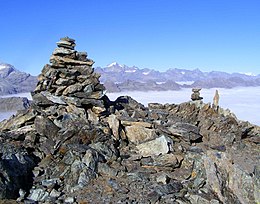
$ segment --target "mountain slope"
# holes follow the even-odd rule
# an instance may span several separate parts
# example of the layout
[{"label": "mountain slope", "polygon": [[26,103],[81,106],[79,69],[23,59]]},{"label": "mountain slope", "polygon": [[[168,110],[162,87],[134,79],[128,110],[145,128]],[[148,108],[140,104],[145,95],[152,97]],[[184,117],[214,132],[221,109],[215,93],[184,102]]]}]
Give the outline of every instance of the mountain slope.
[{"label": "mountain slope", "polygon": [[38,78],[27,73],[19,71],[20,70],[15,69],[15,67],[9,64],[4,63],[0,63],[0,95],[14,94],[24,92],[28,92],[32,91],[35,87]]}]

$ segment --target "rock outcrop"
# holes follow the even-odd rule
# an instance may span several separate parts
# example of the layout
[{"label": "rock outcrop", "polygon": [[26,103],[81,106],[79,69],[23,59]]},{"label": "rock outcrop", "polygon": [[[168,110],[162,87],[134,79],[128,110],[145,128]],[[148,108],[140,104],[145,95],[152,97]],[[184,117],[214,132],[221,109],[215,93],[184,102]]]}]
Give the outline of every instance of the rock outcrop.
[{"label": "rock outcrop", "polygon": [[87,58],[86,52],[78,52],[74,49],[75,41],[67,37],[61,39],[51,57],[50,64],[45,65],[39,77],[37,87],[32,94],[33,102],[27,110],[21,111],[11,118],[0,123],[0,153],[1,157],[0,164],[1,173],[0,188],[0,199],[14,199],[29,203],[37,202],[42,203],[192,203],[255,203],[260,201],[259,191],[260,185],[259,153],[260,131],[259,127],[240,121],[230,112],[221,108],[215,109],[209,104],[204,104],[201,100],[188,102],[180,104],[161,104],[151,103],[146,107],[128,96],[122,96],[111,102],[105,94],[105,88],[99,81],[99,75],[95,73],[92,67],[94,62]]}]

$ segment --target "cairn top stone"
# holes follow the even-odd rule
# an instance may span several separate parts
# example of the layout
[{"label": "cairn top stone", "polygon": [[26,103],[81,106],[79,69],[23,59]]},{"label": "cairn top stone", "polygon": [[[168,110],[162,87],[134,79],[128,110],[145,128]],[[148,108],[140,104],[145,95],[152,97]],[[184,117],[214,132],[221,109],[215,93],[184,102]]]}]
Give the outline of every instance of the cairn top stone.
[{"label": "cairn top stone", "polygon": [[76,46],[75,41],[74,39],[67,37],[63,37],[65,38],[60,38],[60,41],[57,42],[58,47],[67,48],[67,49],[71,49],[73,50],[75,46]]},{"label": "cairn top stone", "polygon": [[201,88],[192,88],[192,92],[197,92],[201,91]]},{"label": "cairn top stone", "polygon": [[75,43],[75,40],[71,38],[70,38],[67,36],[59,39],[62,41],[65,41],[73,43]]}]

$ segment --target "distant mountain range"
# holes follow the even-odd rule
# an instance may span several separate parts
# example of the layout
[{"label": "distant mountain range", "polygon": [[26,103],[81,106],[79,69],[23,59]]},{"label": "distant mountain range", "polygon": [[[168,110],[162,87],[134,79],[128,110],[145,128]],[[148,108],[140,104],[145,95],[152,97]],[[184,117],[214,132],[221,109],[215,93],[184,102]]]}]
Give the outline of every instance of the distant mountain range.
[{"label": "distant mountain range", "polygon": [[[134,91],[142,91],[155,90],[159,91],[170,90],[177,90],[183,88],[199,87],[204,88],[231,88],[239,86],[260,86],[260,75],[255,76],[251,74],[234,73],[230,74],[230,73],[216,71],[208,72],[203,72],[198,69],[191,70],[175,68],[162,72],[147,68],[141,69],[135,66],[131,66],[121,65],[115,62],[105,67],[96,67],[95,71],[101,74],[100,80],[109,92]],[[18,70],[12,65],[4,63],[0,63],[0,95],[5,95],[33,91],[37,82],[37,77]]]},{"label": "distant mountain range", "polygon": [[203,72],[198,69],[191,70],[174,68],[168,70],[164,72],[160,72],[155,70],[146,68],[142,69],[135,66],[131,67],[114,62],[103,68],[97,66],[95,70],[101,74],[100,82],[104,83],[108,91],[114,92],[118,91],[137,90],[143,91],[152,90],[177,90],[184,87],[187,88],[191,87],[212,88],[231,88],[239,86],[260,86],[260,75],[255,76],[255,75],[250,74],[234,73],[230,74],[225,72],[214,71],[208,72]]},{"label": "distant mountain range", "polygon": [[13,66],[9,64],[4,63],[0,63],[0,95],[6,95],[20,93],[33,91],[37,82],[37,77],[31,75],[27,73],[19,71]]}]

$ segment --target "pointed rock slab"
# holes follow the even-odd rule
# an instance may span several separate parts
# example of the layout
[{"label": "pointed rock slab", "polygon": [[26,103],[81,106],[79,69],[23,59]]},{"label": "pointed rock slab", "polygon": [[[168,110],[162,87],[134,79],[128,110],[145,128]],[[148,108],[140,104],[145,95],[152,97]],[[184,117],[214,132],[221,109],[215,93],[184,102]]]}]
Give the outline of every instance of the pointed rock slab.
[{"label": "pointed rock slab", "polygon": [[111,129],[113,134],[116,139],[119,139],[119,127],[120,123],[116,116],[117,115],[111,115],[108,117],[108,121],[107,121],[109,125],[110,129]]},{"label": "pointed rock slab", "polygon": [[82,157],[82,162],[89,168],[94,171],[96,170],[98,161],[98,153],[96,151],[89,149],[88,149],[85,154],[83,158]]},{"label": "pointed rock slab", "polygon": [[38,94],[41,94],[47,98],[47,99],[53,103],[58,104],[65,105],[66,104],[62,99],[61,97],[57,96],[55,96],[51,94],[48,92],[42,92]]},{"label": "pointed rock slab", "polygon": [[172,145],[173,141],[169,138],[163,135],[163,136],[160,137],[150,141],[140,144],[136,146],[139,151],[140,152],[138,153],[144,157],[153,156],[157,156],[161,154],[166,154],[170,151],[172,150]]}]

